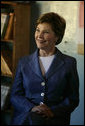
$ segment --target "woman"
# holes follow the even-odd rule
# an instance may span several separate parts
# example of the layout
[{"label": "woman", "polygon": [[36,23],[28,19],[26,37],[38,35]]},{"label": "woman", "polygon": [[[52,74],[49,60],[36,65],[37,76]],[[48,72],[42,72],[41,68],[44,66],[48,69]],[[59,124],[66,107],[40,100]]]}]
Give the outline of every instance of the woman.
[{"label": "woman", "polygon": [[76,59],[70,56],[68,56],[64,54],[55,47],[55,45],[57,45],[62,41],[64,34],[66,26],[66,22],[64,18],[60,16],[56,13],[51,12],[41,15],[37,21],[36,25],[35,38],[37,49],[34,53],[29,56],[26,56],[22,58],[19,62],[16,73],[15,79],[11,93],[11,102],[14,108],[14,116],[12,122],[12,124],[17,125],[22,125],[26,124],[31,125],[52,125],[69,125],[70,123],[70,116],[71,114],[78,105],[79,103],[79,79],[77,71],[76,63]]}]

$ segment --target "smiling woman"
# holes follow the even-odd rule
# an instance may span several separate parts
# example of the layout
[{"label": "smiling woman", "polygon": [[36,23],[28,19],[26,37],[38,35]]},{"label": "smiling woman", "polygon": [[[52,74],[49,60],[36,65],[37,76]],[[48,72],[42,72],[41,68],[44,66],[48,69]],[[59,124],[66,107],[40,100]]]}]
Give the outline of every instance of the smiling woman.
[{"label": "smiling woman", "polygon": [[52,12],[50,13],[46,13],[40,16],[37,21],[36,24],[37,27],[40,23],[41,24],[45,23],[49,24],[50,28],[50,30],[52,30],[55,34],[58,39],[56,42],[56,45],[60,43],[61,42],[64,35],[66,26],[66,22],[64,18],[57,14],[57,13]]},{"label": "smiling woman", "polygon": [[[35,39],[37,46],[40,50],[40,52],[43,51],[45,52],[45,50],[47,54],[50,55],[51,55],[54,53],[55,49],[54,46],[55,48],[55,44],[57,40],[57,37],[52,29],[50,24],[46,23],[41,23],[43,24],[39,24],[36,29],[35,35]],[[39,54],[42,55],[44,54]],[[52,51],[52,54],[51,53]]]},{"label": "smiling woman", "polygon": [[48,14],[48,13],[41,15],[38,19],[36,23],[36,26],[35,39],[37,46],[40,50],[39,52],[42,53],[38,55],[44,56],[43,55],[43,53],[45,57],[46,56],[53,55],[55,52],[55,43],[56,45],[59,44],[61,42],[65,31],[66,23],[65,19],[64,18],[60,16],[56,13],[51,12],[51,13]]},{"label": "smiling woman", "polygon": [[32,55],[24,57],[20,59],[16,72],[16,74],[13,86],[11,93],[11,102],[14,108],[14,114],[12,122],[13,125],[25,125],[23,124],[30,125],[69,125],[70,123],[70,116],[71,114],[78,105],[79,103],[79,80],[76,63],[76,59],[73,57],[64,54],[54,45],[58,45],[62,40],[64,35],[66,24],[65,19],[64,19],[56,13],[51,12],[40,16],[36,24],[35,39],[37,47],[37,49]]}]

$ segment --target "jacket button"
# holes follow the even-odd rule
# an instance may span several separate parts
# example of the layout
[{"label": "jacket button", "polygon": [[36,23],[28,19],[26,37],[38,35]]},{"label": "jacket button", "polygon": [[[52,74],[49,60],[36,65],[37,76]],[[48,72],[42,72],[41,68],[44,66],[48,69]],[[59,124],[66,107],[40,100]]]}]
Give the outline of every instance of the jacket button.
[{"label": "jacket button", "polygon": [[41,85],[44,86],[45,86],[45,82],[42,82]]},{"label": "jacket button", "polygon": [[41,93],[41,96],[44,96],[44,93]]},{"label": "jacket button", "polygon": [[40,105],[45,104],[42,102],[40,102]]}]

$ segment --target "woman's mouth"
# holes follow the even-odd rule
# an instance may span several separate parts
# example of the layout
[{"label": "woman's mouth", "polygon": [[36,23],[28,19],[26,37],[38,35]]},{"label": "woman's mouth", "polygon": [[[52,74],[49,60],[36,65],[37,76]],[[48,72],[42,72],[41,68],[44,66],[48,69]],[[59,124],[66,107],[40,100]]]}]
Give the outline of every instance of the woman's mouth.
[{"label": "woman's mouth", "polygon": [[45,43],[47,41],[38,39],[36,40],[40,43]]}]

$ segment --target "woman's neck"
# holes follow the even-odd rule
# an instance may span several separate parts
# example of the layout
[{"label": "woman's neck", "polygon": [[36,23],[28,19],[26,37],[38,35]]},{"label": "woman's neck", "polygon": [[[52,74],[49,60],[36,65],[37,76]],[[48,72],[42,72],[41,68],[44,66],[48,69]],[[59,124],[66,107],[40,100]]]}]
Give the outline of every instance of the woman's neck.
[{"label": "woman's neck", "polygon": [[50,56],[54,54],[55,54],[55,52],[56,48],[52,48],[54,49],[48,50],[40,49],[39,52],[39,56],[46,57],[46,56]]}]

